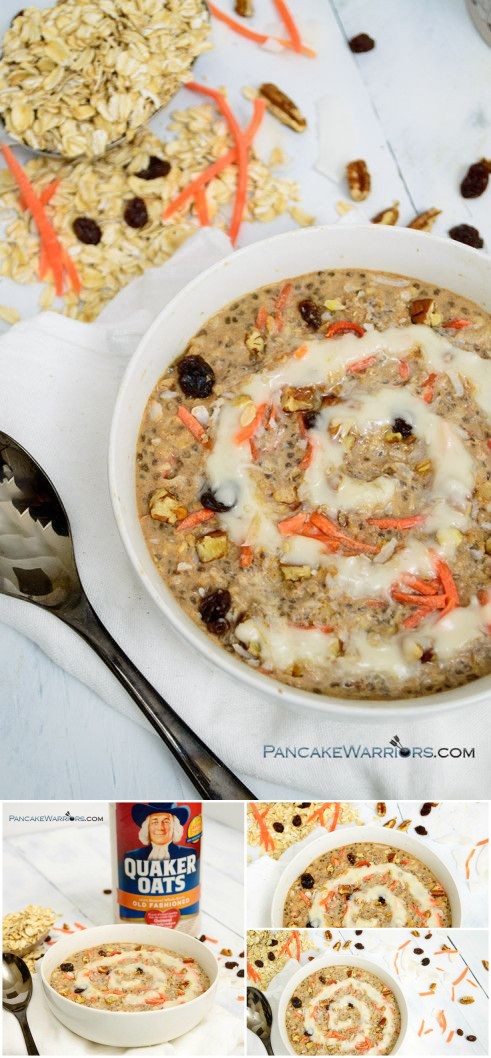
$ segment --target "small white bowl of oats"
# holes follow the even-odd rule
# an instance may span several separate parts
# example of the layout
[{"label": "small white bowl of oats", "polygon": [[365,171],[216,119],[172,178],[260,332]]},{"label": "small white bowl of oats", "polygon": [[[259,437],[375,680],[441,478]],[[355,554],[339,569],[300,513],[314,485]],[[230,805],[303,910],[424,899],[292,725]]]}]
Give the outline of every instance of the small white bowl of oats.
[{"label": "small white bowl of oats", "polygon": [[89,928],[57,942],[45,955],[40,965],[42,983],[46,1000],[51,1012],[71,1031],[89,1040],[112,1047],[133,1047],[148,1046],[174,1039],[193,1029],[206,1015],[213,1005],[218,982],[218,964],[213,954],[202,942],[180,931],[158,926],[135,924],[115,924]]}]

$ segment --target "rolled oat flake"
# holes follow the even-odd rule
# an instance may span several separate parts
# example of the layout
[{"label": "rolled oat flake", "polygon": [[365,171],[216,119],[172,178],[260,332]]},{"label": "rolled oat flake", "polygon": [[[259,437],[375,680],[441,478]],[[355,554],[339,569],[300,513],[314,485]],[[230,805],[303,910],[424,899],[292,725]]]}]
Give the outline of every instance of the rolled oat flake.
[{"label": "rolled oat flake", "polygon": [[112,803],[110,813],[115,921],[134,923],[138,922],[178,929],[194,935],[199,934],[200,886],[200,855],[202,831],[202,802]]}]

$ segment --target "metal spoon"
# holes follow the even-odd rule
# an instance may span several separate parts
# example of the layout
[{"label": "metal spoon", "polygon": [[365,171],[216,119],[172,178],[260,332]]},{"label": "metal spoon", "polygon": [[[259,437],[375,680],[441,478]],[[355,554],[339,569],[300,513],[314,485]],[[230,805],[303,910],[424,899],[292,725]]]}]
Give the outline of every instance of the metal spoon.
[{"label": "metal spoon", "polygon": [[58,494],[48,477],[27,451],[8,435],[0,431],[0,593],[25,600],[49,611],[81,635],[111,670],[153,726],[202,796],[208,799],[255,799],[254,795],[199,738],[143,676],[114,640],[98,618],[83,589],[77,569],[68,517]]},{"label": "metal spoon", "polygon": [[254,986],[247,986],[247,1027],[260,1039],[269,1055],[274,1055],[271,1043],[271,1030],[273,1018],[272,1011],[270,1004],[263,992]]},{"label": "metal spoon", "polygon": [[26,1011],[32,995],[32,979],[30,971],[24,961],[19,957],[11,953],[3,952],[3,959],[2,983],[3,989],[3,1007],[15,1016],[21,1027],[28,1055],[39,1055],[27,1021]]}]

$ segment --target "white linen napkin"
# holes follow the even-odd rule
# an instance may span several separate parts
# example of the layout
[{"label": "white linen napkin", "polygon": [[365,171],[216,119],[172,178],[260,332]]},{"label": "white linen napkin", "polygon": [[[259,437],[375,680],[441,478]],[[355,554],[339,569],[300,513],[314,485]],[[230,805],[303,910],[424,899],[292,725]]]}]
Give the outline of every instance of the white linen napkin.
[{"label": "white linen napkin", "polygon": [[[49,311],[15,326],[0,339],[0,427],[27,448],[50,476],[63,499],[70,518],[81,579],[96,611],[117,641],[159,691],[226,763],[249,781],[257,777],[287,786],[294,796],[309,793],[324,797],[329,788],[339,798],[390,796],[407,797],[416,790],[428,797],[484,796],[486,710],[483,706],[428,720],[421,711],[421,722],[334,722],[308,710],[298,715],[223,674],[176,634],[139,583],[121,543],[112,512],[107,481],[107,447],[113,406],[122,372],[142,333],[165,303],[195,275],[230,252],[230,242],[221,232],[209,229],[196,234],[161,268],[149,270],[119,293],[95,323],[88,325]],[[138,723],[147,723],[91,648],[53,616],[27,603],[0,596],[0,619],[34,640],[53,660],[92,688],[103,700]],[[322,747],[363,746],[386,747],[395,733],[407,747],[476,746],[477,761],[460,757],[437,762],[427,757],[413,759],[353,758],[322,756]],[[291,756],[291,747],[313,747],[316,755]],[[280,755],[264,754],[264,745],[280,747]]]}]

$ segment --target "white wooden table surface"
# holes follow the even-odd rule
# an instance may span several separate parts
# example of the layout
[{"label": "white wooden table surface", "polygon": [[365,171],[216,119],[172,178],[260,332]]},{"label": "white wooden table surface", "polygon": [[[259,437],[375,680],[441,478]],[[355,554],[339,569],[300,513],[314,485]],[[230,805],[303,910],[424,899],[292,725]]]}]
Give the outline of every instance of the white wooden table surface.
[{"label": "white wooden table surface", "polygon": [[[340,101],[356,98],[366,114],[361,137],[373,158],[374,167],[385,174],[387,187],[378,186],[369,215],[398,198],[401,204],[401,223],[407,223],[415,213],[434,205],[444,211],[433,231],[444,235],[451,226],[465,222],[478,226],[488,252],[491,248],[490,192],[476,200],[462,200],[457,187],[469,163],[491,154],[490,101],[490,51],[474,29],[462,0],[433,3],[420,0],[325,0],[325,16],[333,48],[347,50],[345,39],[364,30],[376,39],[376,49],[365,55],[349,56],[349,78],[337,86]],[[0,703],[3,715],[2,796],[63,797],[144,796],[152,789],[178,797],[191,794],[191,786],[153,734],[135,726],[111,710],[86,687],[66,675],[20,634],[0,625]],[[346,188],[326,178],[323,221],[336,221],[335,201],[346,196]],[[255,781],[254,788],[262,796],[294,795],[298,792]],[[255,49],[245,42],[239,46],[250,49],[251,60]],[[315,86],[316,97],[322,94],[322,86]]]},{"label": "white wooden table surface", "polygon": [[[103,890],[112,888],[110,843],[107,804],[90,806],[90,814],[104,815],[106,822],[101,824],[77,823],[54,826],[39,824],[16,825],[11,834],[8,824],[4,823],[3,866],[3,913],[18,910],[30,903],[51,907],[57,914],[56,925],[103,925],[114,921],[112,895],[104,894]],[[243,1038],[244,1003],[236,997],[245,995],[245,980],[236,973],[245,964],[239,957],[244,948],[243,836],[241,830],[220,822],[216,818],[220,806],[212,806],[213,818],[207,814],[205,805],[202,856],[201,933],[213,939],[209,946],[219,958],[220,970],[217,1004],[232,1014],[237,1021],[237,1037]],[[60,1054],[64,1051],[49,1049],[56,1044],[49,1034],[51,1021],[57,1026],[57,1020],[47,1015],[39,980],[35,979],[33,999],[30,1006],[29,1023],[41,1054]],[[4,1039],[9,1045],[8,1054],[26,1054],[22,1038],[11,1014],[3,1012]],[[111,1054],[113,1050],[100,1045],[84,1045],[74,1036],[74,1053]],[[40,806],[26,803],[22,806],[25,811],[64,813],[60,805]],[[222,948],[233,951],[230,960],[239,963],[236,969],[224,968],[228,957],[218,955]],[[70,811],[88,813],[87,806],[70,803]],[[234,1045],[233,1051],[228,1051],[226,1040],[220,1053],[242,1053],[242,1046]],[[11,806],[5,807],[6,816]]]}]

